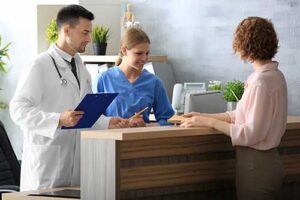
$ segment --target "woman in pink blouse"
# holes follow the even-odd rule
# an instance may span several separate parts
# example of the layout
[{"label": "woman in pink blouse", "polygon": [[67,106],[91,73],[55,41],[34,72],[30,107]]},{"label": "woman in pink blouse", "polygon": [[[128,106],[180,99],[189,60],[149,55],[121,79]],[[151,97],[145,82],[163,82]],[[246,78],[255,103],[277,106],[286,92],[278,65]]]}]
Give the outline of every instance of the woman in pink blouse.
[{"label": "woman in pink blouse", "polygon": [[252,65],[254,72],[250,75],[245,83],[245,91],[235,110],[231,112],[212,114],[191,112],[187,114],[188,118],[182,121],[181,127],[206,126],[216,129],[231,137],[232,144],[236,147],[236,184],[237,196],[239,200],[252,199],[276,199],[283,180],[283,167],[277,151],[277,148],[285,131],[287,118],[287,88],[284,76],[278,68],[278,62],[271,60],[277,52],[278,46],[278,40],[273,26],[270,20],[258,17],[248,17],[239,24],[234,34],[233,47],[234,51],[243,60],[248,62]]}]

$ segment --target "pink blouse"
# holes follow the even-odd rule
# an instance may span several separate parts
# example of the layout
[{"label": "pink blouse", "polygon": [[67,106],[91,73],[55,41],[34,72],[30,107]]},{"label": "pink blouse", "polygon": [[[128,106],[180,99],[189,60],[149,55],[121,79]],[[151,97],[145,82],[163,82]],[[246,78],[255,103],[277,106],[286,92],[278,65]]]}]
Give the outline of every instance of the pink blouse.
[{"label": "pink blouse", "polygon": [[285,131],[287,119],[287,85],[283,74],[278,68],[278,62],[273,62],[260,67],[262,68],[256,70],[250,75],[245,83],[245,91],[240,101],[238,102],[236,110],[229,112],[227,112],[230,116],[232,123],[230,126],[230,134],[233,146],[247,146],[259,150],[267,150],[278,146]]}]

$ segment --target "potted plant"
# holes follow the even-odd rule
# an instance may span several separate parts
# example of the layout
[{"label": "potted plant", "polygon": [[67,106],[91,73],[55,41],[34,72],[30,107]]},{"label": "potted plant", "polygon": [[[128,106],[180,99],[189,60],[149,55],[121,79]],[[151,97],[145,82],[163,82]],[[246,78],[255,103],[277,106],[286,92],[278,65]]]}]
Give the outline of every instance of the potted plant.
[{"label": "potted plant", "polygon": [[[11,43],[9,43],[5,45],[1,48],[2,41],[2,37],[0,34],[0,72],[6,73],[7,72],[6,68],[6,64],[4,60],[3,60],[4,58],[9,59],[8,48],[9,47]],[[7,108],[7,104],[1,101],[0,102],[0,109],[4,109]],[[0,90],[2,90],[1,87]]]},{"label": "potted plant", "polygon": [[213,80],[214,81],[209,81],[208,87],[208,91],[220,91],[222,89],[222,85],[221,81]]},{"label": "potted plant", "polygon": [[110,29],[104,26],[95,26],[92,30],[92,34],[93,50],[95,55],[105,55],[106,53],[107,41],[110,35],[109,33]]},{"label": "potted plant", "polygon": [[242,82],[238,80],[234,80],[226,83],[223,90],[223,97],[226,102],[227,100],[227,110],[234,110],[238,101],[240,100],[243,94],[244,90],[244,86],[243,82]]},{"label": "potted plant", "polygon": [[46,34],[48,42],[51,44],[51,43],[55,43],[57,41],[58,37],[58,33],[57,24],[55,19],[52,19],[47,28]]}]

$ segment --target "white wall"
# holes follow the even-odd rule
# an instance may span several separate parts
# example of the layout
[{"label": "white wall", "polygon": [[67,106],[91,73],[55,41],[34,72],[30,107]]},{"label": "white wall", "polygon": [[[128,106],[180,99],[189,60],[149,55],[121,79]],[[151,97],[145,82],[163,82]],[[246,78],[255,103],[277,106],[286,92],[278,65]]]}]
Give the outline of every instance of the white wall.
[{"label": "white wall", "polygon": [[[121,24],[120,23],[121,19],[120,8],[120,0],[79,0],[79,4],[83,6],[95,14],[95,20],[93,21],[93,25],[102,25],[106,26],[110,28],[111,32],[110,39],[109,37],[107,48],[106,55],[118,55],[120,36],[120,28]],[[86,53],[87,54],[93,54],[92,47],[91,43],[87,46]]]},{"label": "white wall", "polygon": [[[36,8],[33,2],[12,0],[8,1],[1,0],[0,5],[1,5],[0,20],[0,32],[2,35],[4,43],[13,42],[9,49],[10,59],[8,63],[8,73],[4,75],[1,73],[1,86],[3,89],[0,94],[3,100],[8,103],[14,93],[18,79],[24,66],[28,64],[36,55],[36,23]],[[9,109],[4,110],[0,110],[0,119],[4,124],[16,154],[20,159],[22,148],[22,139],[23,137],[18,127],[14,125],[9,115]]]}]

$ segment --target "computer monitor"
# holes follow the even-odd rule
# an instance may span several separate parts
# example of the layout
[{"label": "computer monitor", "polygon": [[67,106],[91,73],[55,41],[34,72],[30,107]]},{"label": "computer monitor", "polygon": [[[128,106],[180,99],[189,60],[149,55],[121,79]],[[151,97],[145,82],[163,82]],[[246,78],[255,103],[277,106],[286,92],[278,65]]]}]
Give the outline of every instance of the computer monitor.
[{"label": "computer monitor", "polygon": [[102,73],[108,69],[108,65],[106,64],[99,65],[97,64],[87,64],[85,65],[91,76],[92,86],[92,91],[95,93],[97,93],[97,85],[99,77],[101,74]]},{"label": "computer monitor", "polygon": [[184,109],[184,113],[193,112],[193,111],[197,112],[210,113],[214,113],[225,112],[226,110],[226,102],[223,100],[222,93],[218,91],[206,91],[208,92],[200,93],[186,93],[185,96]]},{"label": "computer monitor", "polygon": [[149,62],[144,65],[145,70],[146,69],[151,73],[152,73],[159,77],[163,82],[170,102],[171,102],[172,98],[173,91],[173,87],[176,82],[176,81],[173,70],[172,65],[168,63],[153,62]]}]

